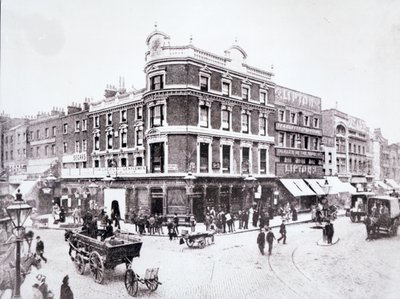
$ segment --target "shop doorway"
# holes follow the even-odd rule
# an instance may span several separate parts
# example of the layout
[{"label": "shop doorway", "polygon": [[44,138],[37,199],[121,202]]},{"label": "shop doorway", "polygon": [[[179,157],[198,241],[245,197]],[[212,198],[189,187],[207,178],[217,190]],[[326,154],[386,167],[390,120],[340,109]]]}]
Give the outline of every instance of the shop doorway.
[{"label": "shop doorway", "polygon": [[163,213],[163,197],[164,197],[162,189],[153,189],[151,193],[151,207],[150,211],[152,215],[158,214],[162,215]]},{"label": "shop doorway", "polygon": [[105,189],[104,192],[104,206],[106,210],[107,215],[111,218],[111,213],[112,209],[117,207],[119,210],[121,219],[123,220],[125,219],[126,203],[125,192],[127,191],[124,189]]},{"label": "shop doorway", "polygon": [[204,203],[202,198],[202,194],[194,194],[192,195],[193,209],[193,215],[194,215],[197,222],[203,222],[204,220]]}]

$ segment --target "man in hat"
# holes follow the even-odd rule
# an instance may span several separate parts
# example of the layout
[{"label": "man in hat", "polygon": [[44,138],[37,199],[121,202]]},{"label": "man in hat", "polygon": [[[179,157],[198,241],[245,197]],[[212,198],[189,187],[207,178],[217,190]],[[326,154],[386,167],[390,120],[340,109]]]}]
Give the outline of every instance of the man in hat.
[{"label": "man in hat", "polygon": [[36,254],[40,256],[45,262],[46,264],[47,262],[47,257],[46,259],[43,255],[44,251],[44,244],[42,240],[41,241],[40,236],[37,236],[36,239]]},{"label": "man in hat", "polygon": [[69,285],[69,277],[67,274],[63,279],[62,284],[60,290],[60,299],[73,299],[73,293]]},{"label": "man in hat", "polygon": [[266,238],[266,239],[268,243],[268,250],[270,256],[272,254],[273,240],[276,239],[271,229],[272,228],[268,228],[268,232]]},{"label": "man in hat", "polygon": [[265,229],[263,228],[261,228],[259,235],[258,233],[257,242],[258,246],[260,251],[262,255],[264,255],[265,241],[266,241],[265,234]]},{"label": "man in hat", "polygon": [[281,237],[277,239],[278,243],[283,239],[283,244],[286,244],[286,231],[285,220],[282,220],[282,224],[281,222],[279,233],[281,234]]}]

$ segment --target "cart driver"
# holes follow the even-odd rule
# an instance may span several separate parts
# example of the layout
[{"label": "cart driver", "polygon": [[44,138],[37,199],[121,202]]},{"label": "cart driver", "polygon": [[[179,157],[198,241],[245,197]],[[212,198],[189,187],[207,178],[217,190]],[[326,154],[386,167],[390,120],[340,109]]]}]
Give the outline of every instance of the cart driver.
[{"label": "cart driver", "polygon": [[106,238],[114,236],[112,222],[113,221],[109,220],[108,221],[105,231],[101,236],[101,241],[105,241]]}]

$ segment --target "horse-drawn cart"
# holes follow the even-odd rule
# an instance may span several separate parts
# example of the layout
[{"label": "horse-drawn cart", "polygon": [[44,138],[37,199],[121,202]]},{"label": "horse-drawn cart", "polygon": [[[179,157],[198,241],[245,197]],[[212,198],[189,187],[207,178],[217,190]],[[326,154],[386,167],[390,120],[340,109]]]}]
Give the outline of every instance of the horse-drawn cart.
[{"label": "horse-drawn cart", "polygon": [[181,243],[183,243],[183,239],[185,241],[188,247],[192,247],[196,245],[197,247],[202,248],[203,248],[208,244],[214,243],[214,233],[210,233],[208,232],[191,234],[186,230],[182,230],[181,236],[182,235]]},{"label": "horse-drawn cart", "polygon": [[[83,275],[85,273],[86,265],[88,265],[91,274],[95,282],[100,284],[104,281],[105,270],[112,270],[120,264],[126,264],[125,281],[125,285],[127,290],[130,295],[135,296],[138,289],[139,276],[135,274],[132,268],[132,262],[135,257],[139,257],[142,244],[139,238],[132,235],[116,233],[113,238],[102,241],[88,236],[86,231],[75,231],[67,230],[64,238],[69,242],[70,249],[69,253],[78,273]],[[158,281],[158,268],[157,272],[154,276],[149,275],[146,284],[151,291],[155,291],[160,283]]]}]

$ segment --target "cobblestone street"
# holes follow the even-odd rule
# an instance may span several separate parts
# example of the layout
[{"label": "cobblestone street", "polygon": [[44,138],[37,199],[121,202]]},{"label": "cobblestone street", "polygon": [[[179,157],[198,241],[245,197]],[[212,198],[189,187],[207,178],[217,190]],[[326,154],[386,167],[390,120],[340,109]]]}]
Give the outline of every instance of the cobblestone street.
[{"label": "cobblestone street", "polygon": [[[396,283],[400,280],[400,262],[398,253],[400,249],[399,236],[392,238],[384,238],[369,242],[365,240],[365,229],[363,224],[352,224],[348,218],[342,217],[335,221],[335,231],[340,240],[336,245],[329,247],[315,245],[322,236],[321,230],[311,228],[312,224],[301,224],[288,226],[288,245],[274,243],[274,249],[271,257],[260,255],[256,243],[257,232],[252,232],[222,236],[216,236],[215,244],[208,246],[203,249],[189,248],[184,244],[164,238],[146,236],[142,238],[143,242],[141,257],[134,260],[134,271],[143,277],[146,267],[160,267],[159,277],[162,284],[155,293],[150,293],[144,285],[139,284],[139,296],[154,298],[318,298],[322,296],[326,298],[398,298]],[[128,294],[123,283],[125,265],[120,265],[113,271],[107,271],[105,280],[102,285],[96,284],[87,270],[83,276],[78,274],[68,256],[68,249],[62,230],[40,230],[35,233],[40,234],[46,245],[45,255],[50,261],[39,270],[34,269],[22,286],[22,294],[24,298],[30,298],[31,287],[37,273],[45,274],[50,288],[58,297],[62,279],[67,273],[70,278],[70,284],[76,298],[127,298]],[[278,229],[274,228],[274,234],[278,237]]]}]

